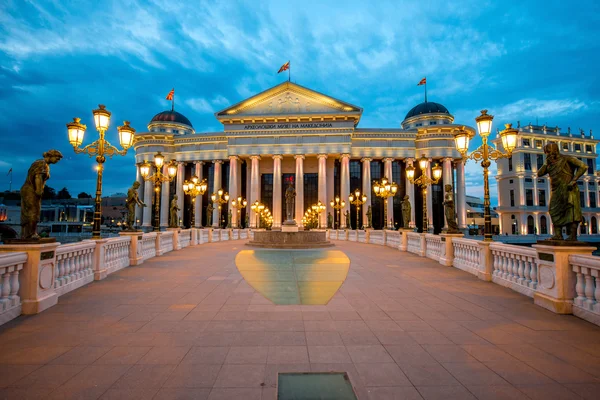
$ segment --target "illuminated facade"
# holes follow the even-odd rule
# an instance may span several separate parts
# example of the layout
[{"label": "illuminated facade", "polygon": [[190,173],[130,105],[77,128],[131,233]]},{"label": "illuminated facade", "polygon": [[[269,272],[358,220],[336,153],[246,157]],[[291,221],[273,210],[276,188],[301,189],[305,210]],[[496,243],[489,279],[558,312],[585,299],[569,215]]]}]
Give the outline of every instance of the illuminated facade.
[{"label": "illuminated facade", "polygon": [[[599,232],[600,214],[599,202],[600,194],[600,178],[596,169],[596,146],[599,141],[594,139],[591,132],[587,136],[582,130],[575,135],[569,131],[563,134],[558,126],[553,128],[529,124],[519,128],[518,144],[511,158],[498,160],[498,206],[496,210],[499,215],[501,234],[532,234],[545,235],[554,233],[548,209],[551,191],[548,176],[537,177],[537,170],[543,165],[545,158],[543,147],[549,142],[556,142],[559,146],[561,153],[576,157],[588,165],[588,170],[578,182],[581,206],[585,221],[580,226],[580,234],[595,234]],[[502,146],[497,138],[495,144]]]},{"label": "illuminated facade", "polygon": [[[248,200],[248,207],[242,212],[240,222],[236,212],[232,213],[233,226],[245,225],[246,213],[251,227],[256,220],[249,206],[257,199],[269,207],[274,217],[273,228],[281,227],[285,211],[285,190],[288,182],[292,181],[296,191],[295,219],[300,224],[306,208],[320,200],[328,208],[320,217],[322,226],[326,226],[328,213],[335,217],[336,227],[347,227],[345,218],[338,219],[329,202],[337,196],[347,202],[341,214],[350,211],[352,228],[357,226],[355,206],[349,204],[348,195],[358,189],[368,197],[358,222],[359,227],[365,222],[368,206],[372,206],[372,219],[375,230],[384,226],[383,200],[373,195],[372,181],[385,177],[399,184],[398,195],[388,201],[388,224],[399,228],[402,220],[400,203],[406,193],[412,204],[411,227],[421,227],[422,193],[406,180],[405,168],[423,155],[429,159],[429,175],[435,162],[443,167],[443,179],[427,191],[429,226],[439,232],[445,225],[443,210],[443,185],[449,183],[455,188],[459,226],[466,228],[464,165],[455,147],[452,131],[460,125],[454,125],[454,118],[443,105],[432,102],[422,103],[411,109],[397,129],[358,128],[363,109],[290,82],[285,82],[216,113],[215,117],[223,126],[223,132],[197,132],[185,116],[172,110],[156,114],[148,126],[148,132],[136,133],[135,149],[141,197],[147,205],[152,203],[153,187],[144,183],[139,170],[140,164],[151,159],[158,150],[169,160],[176,160],[179,172],[174,183],[164,183],[161,192],[161,226],[167,227],[168,210],[166,206],[173,195],[177,193],[182,224],[189,225],[190,199],[183,194],[183,181],[194,175],[208,180],[208,192],[196,199],[196,226],[206,226],[206,209],[211,194],[222,188],[233,200],[240,196]],[[145,207],[136,218],[140,218],[148,230],[153,222],[151,207]],[[216,206],[212,220],[215,227],[227,220],[227,207],[219,217]]]}]

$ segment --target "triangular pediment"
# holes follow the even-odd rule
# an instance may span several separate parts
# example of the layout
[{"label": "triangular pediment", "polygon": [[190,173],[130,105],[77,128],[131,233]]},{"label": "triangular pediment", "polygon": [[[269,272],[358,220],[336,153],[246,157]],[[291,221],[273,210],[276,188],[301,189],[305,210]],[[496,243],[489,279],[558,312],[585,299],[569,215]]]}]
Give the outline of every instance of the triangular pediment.
[{"label": "triangular pediment", "polygon": [[232,118],[236,119],[254,117],[261,118],[290,116],[288,117],[316,115],[354,115],[359,117],[362,112],[362,108],[353,105],[304,87],[291,82],[285,82],[216,113],[215,116],[222,122]]}]

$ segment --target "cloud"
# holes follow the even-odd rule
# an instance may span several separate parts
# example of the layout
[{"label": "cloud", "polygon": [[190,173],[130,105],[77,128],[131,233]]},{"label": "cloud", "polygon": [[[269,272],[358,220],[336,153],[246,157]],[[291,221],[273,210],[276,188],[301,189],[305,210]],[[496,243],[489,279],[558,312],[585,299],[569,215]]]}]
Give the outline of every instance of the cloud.
[{"label": "cloud", "polygon": [[185,99],[185,103],[191,107],[193,109],[198,112],[203,113],[208,113],[213,112],[213,108],[212,106],[206,99],[202,98],[191,98],[186,100]]}]

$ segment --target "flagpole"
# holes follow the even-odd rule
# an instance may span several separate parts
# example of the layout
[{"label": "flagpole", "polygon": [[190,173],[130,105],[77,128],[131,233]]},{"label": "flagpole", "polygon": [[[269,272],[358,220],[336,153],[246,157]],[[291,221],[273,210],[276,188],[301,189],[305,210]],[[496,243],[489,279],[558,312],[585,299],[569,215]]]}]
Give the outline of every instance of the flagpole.
[{"label": "flagpole", "polygon": [[12,167],[9,172],[10,174],[9,188],[9,192],[13,191],[12,190],[12,184],[13,172]]},{"label": "flagpole", "polygon": [[[427,103],[427,81],[425,81],[424,89],[425,93],[425,103]],[[426,80],[426,77],[425,78]]]},{"label": "flagpole", "polygon": [[291,64],[289,60],[288,62],[289,65],[288,70],[288,82],[292,81],[291,80]]},{"label": "flagpole", "polygon": [[174,94],[173,92],[172,101],[172,111],[174,111]]}]

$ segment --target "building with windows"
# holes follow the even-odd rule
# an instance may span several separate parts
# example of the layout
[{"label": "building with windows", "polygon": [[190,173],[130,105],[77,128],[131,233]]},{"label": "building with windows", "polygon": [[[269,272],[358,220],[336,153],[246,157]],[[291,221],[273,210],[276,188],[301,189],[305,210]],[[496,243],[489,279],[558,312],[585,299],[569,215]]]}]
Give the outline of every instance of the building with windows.
[{"label": "building with windows", "polygon": [[[296,189],[295,218],[300,226],[305,210],[319,200],[328,207],[320,217],[322,226],[326,226],[328,213],[336,218],[336,226],[346,227],[344,212],[350,212],[352,227],[363,226],[369,205],[372,210],[373,227],[380,230],[384,225],[383,200],[375,196],[372,189],[372,181],[387,177],[398,184],[398,195],[388,201],[388,226],[399,227],[402,220],[400,203],[405,194],[409,195],[412,206],[411,227],[422,228],[422,192],[406,179],[406,167],[415,164],[415,178],[422,174],[415,160],[424,156],[430,161],[425,173],[430,174],[432,166],[436,163],[443,167],[443,179],[428,190],[426,199],[430,227],[439,233],[445,225],[443,209],[443,185],[449,183],[454,187],[459,225],[466,228],[464,163],[455,148],[452,132],[461,125],[454,124],[454,118],[447,108],[435,102],[424,102],[411,109],[404,118],[399,118],[400,127],[394,129],[358,128],[363,109],[291,82],[285,82],[216,113],[215,117],[223,126],[223,132],[197,132],[187,118],[174,110],[159,113],[150,121],[147,132],[137,132],[134,146],[138,168],[137,179],[141,183],[140,196],[146,204],[152,204],[154,191],[151,183],[145,183],[139,169],[141,163],[152,162],[154,154],[159,151],[169,160],[177,163],[178,171],[174,182],[162,184],[160,227],[168,226],[168,203],[177,193],[180,211],[179,218],[189,226],[191,199],[183,194],[182,183],[194,175],[208,180],[208,192],[195,200],[195,226],[206,226],[206,209],[211,194],[221,189],[229,193],[231,200],[241,196],[248,200],[248,206],[238,218],[237,213],[232,213],[233,226],[244,226],[247,214],[251,227],[256,221],[249,204],[259,200],[271,210],[274,218],[273,228],[279,228],[284,218],[286,185],[291,182]],[[358,189],[367,195],[367,202],[356,219],[356,208],[348,203],[348,195]],[[153,207],[138,208],[137,218],[142,219],[144,229],[151,229]],[[227,219],[228,205],[220,212],[216,206],[212,217],[213,227],[222,226]],[[337,196],[347,201],[340,222],[329,201]],[[474,133],[473,127],[465,127],[469,132]]]},{"label": "building with windows", "polygon": [[[582,129],[576,134],[569,129],[566,133],[562,133],[559,127],[549,127],[530,124],[519,128],[518,144],[511,158],[498,160],[498,206],[496,210],[499,216],[501,234],[530,234],[545,235],[554,233],[548,209],[551,190],[548,176],[537,177],[537,171],[544,164],[545,158],[543,150],[544,145],[550,142],[558,143],[561,153],[576,157],[588,165],[587,173],[578,181],[581,205],[585,220],[580,226],[580,234],[597,234],[600,227],[600,208],[598,204],[600,177],[596,170],[596,146],[598,141],[593,138],[592,132],[587,136]],[[495,144],[501,147],[501,140],[495,139]]]},{"label": "building with windows", "polygon": [[[474,196],[466,195],[466,203],[467,221],[470,233],[474,231],[478,234],[483,234],[485,224],[484,217],[485,210],[484,209],[484,199]],[[498,215],[494,208],[489,211],[491,215],[492,229],[493,234],[499,234],[499,222]]]}]

